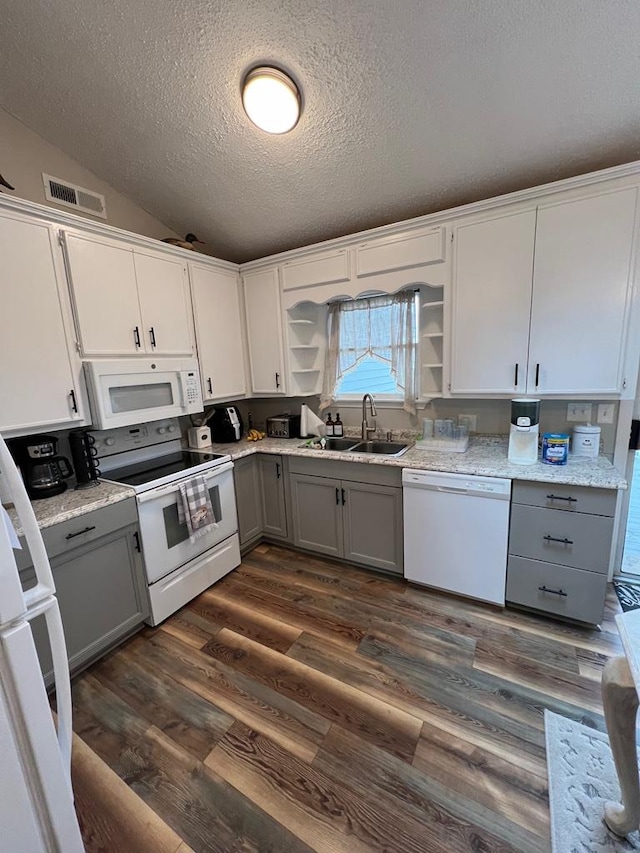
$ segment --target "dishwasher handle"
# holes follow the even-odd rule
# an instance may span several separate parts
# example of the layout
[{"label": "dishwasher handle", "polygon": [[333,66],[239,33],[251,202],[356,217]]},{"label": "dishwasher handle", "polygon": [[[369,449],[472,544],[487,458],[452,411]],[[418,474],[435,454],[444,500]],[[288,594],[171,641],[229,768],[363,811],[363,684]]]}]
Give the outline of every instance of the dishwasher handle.
[{"label": "dishwasher handle", "polygon": [[441,492],[459,494],[468,494],[468,488],[462,487],[448,487],[438,486],[436,491]]}]

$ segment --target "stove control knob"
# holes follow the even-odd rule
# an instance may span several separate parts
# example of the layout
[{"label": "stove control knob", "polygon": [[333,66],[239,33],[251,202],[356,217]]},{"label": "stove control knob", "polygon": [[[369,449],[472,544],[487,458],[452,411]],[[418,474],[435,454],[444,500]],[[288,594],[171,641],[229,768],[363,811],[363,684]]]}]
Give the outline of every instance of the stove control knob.
[{"label": "stove control knob", "polygon": [[157,431],[158,431],[158,433],[162,435],[163,434],[166,432],[166,428],[164,427],[159,427]]},{"label": "stove control knob", "polygon": [[105,439],[105,444],[108,446],[113,446],[115,443],[115,439],[111,437]]},{"label": "stove control knob", "polygon": [[169,425],[168,428],[167,427],[169,433],[171,433],[175,432],[176,428],[175,425]]}]

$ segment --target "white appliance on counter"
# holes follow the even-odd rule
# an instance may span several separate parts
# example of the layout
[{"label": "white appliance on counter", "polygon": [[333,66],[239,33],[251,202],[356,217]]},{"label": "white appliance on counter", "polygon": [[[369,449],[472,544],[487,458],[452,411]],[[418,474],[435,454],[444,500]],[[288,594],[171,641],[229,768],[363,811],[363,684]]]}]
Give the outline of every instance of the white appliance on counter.
[{"label": "white appliance on counter", "polygon": [[[36,575],[36,584],[27,590],[23,590],[12,547],[16,542],[8,517],[2,507],[0,524],[0,849],[23,853],[83,853],[84,848],[74,808],[70,773],[72,729],[71,724],[71,698],[68,663],[62,624],[51,569],[34,513],[18,472],[4,441],[0,435],[0,475],[3,480],[3,494],[7,494],[18,512]],[[46,619],[54,668],[58,712],[57,733],[48,700],[32,634],[31,621],[42,614]]]},{"label": "white appliance on counter", "polygon": [[203,404],[197,360],[193,358],[159,358],[150,358],[85,361],[84,366],[89,392],[93,426],[101,430],[110,429],[202,412]]},{"label": "white appliance on counter", "polygon": [[403,469],[404,573],[406,579],[422,584],[504,606],[505,596],[511,481],[506,479]]},{"label": "white appliance on counter", "polygon": [[[238,529],[232,461],[229,456],[197,450],[184,450],[181,445],[177,421],[165,420],[134,427],[92,432],[102,479],[131,487],[136,491],[142,547],[150,601],[150,625],[158,624],[240,564]],[[178,502],[180,498],[180,485],[196,475],[203,476],[210,496],[216,524],[213,529],[191,542],[186,524],[178,520]]]}]

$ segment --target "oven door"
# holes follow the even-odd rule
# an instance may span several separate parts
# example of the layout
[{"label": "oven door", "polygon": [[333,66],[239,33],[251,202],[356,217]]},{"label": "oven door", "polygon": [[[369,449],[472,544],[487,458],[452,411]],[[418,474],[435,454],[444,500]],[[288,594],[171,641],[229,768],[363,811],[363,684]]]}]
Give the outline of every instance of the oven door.
[{"label": "oven door", "polygon": [[186,523],[180,523],[178,517],[179,483],[175,482],[138,495],[138,507],[146,573],[149,584],[153,583],[216,545],[237,531],[237,520],[233,474],[233,463],[229,462],[205,472],[203,476],[208,487],[217,526],[191,544]]},{"label": "oven door", "polygon": [[202,410],[198,368],[195,360],[180,360],[160,359],[149,361],[143,359],[139,361],[93,362],[84,363],[88,379],[93,423],[98,429],[110,429],[178,416]]}]

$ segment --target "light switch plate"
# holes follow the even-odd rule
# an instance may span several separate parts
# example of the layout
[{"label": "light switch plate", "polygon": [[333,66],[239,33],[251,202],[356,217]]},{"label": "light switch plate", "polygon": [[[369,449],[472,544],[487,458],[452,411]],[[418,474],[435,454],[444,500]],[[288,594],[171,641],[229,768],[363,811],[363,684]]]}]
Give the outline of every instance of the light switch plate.
[{"label": "light switch plate", "polygon": [[459,414],[458,417],[458,426],[465,426],[466,424],[469,433],[476,432],[477,430],[477,414]]},{"label": "light switch plate", "polygon": [[602,403],[598,404],[597,415],[597,424],[612,424],[614,420],[614,403]]},{"label": "light switch plate", "polygon": [[567,422],[591,422],[592,416],[592,404],[587,402],[570,402],[567,407]]}]

